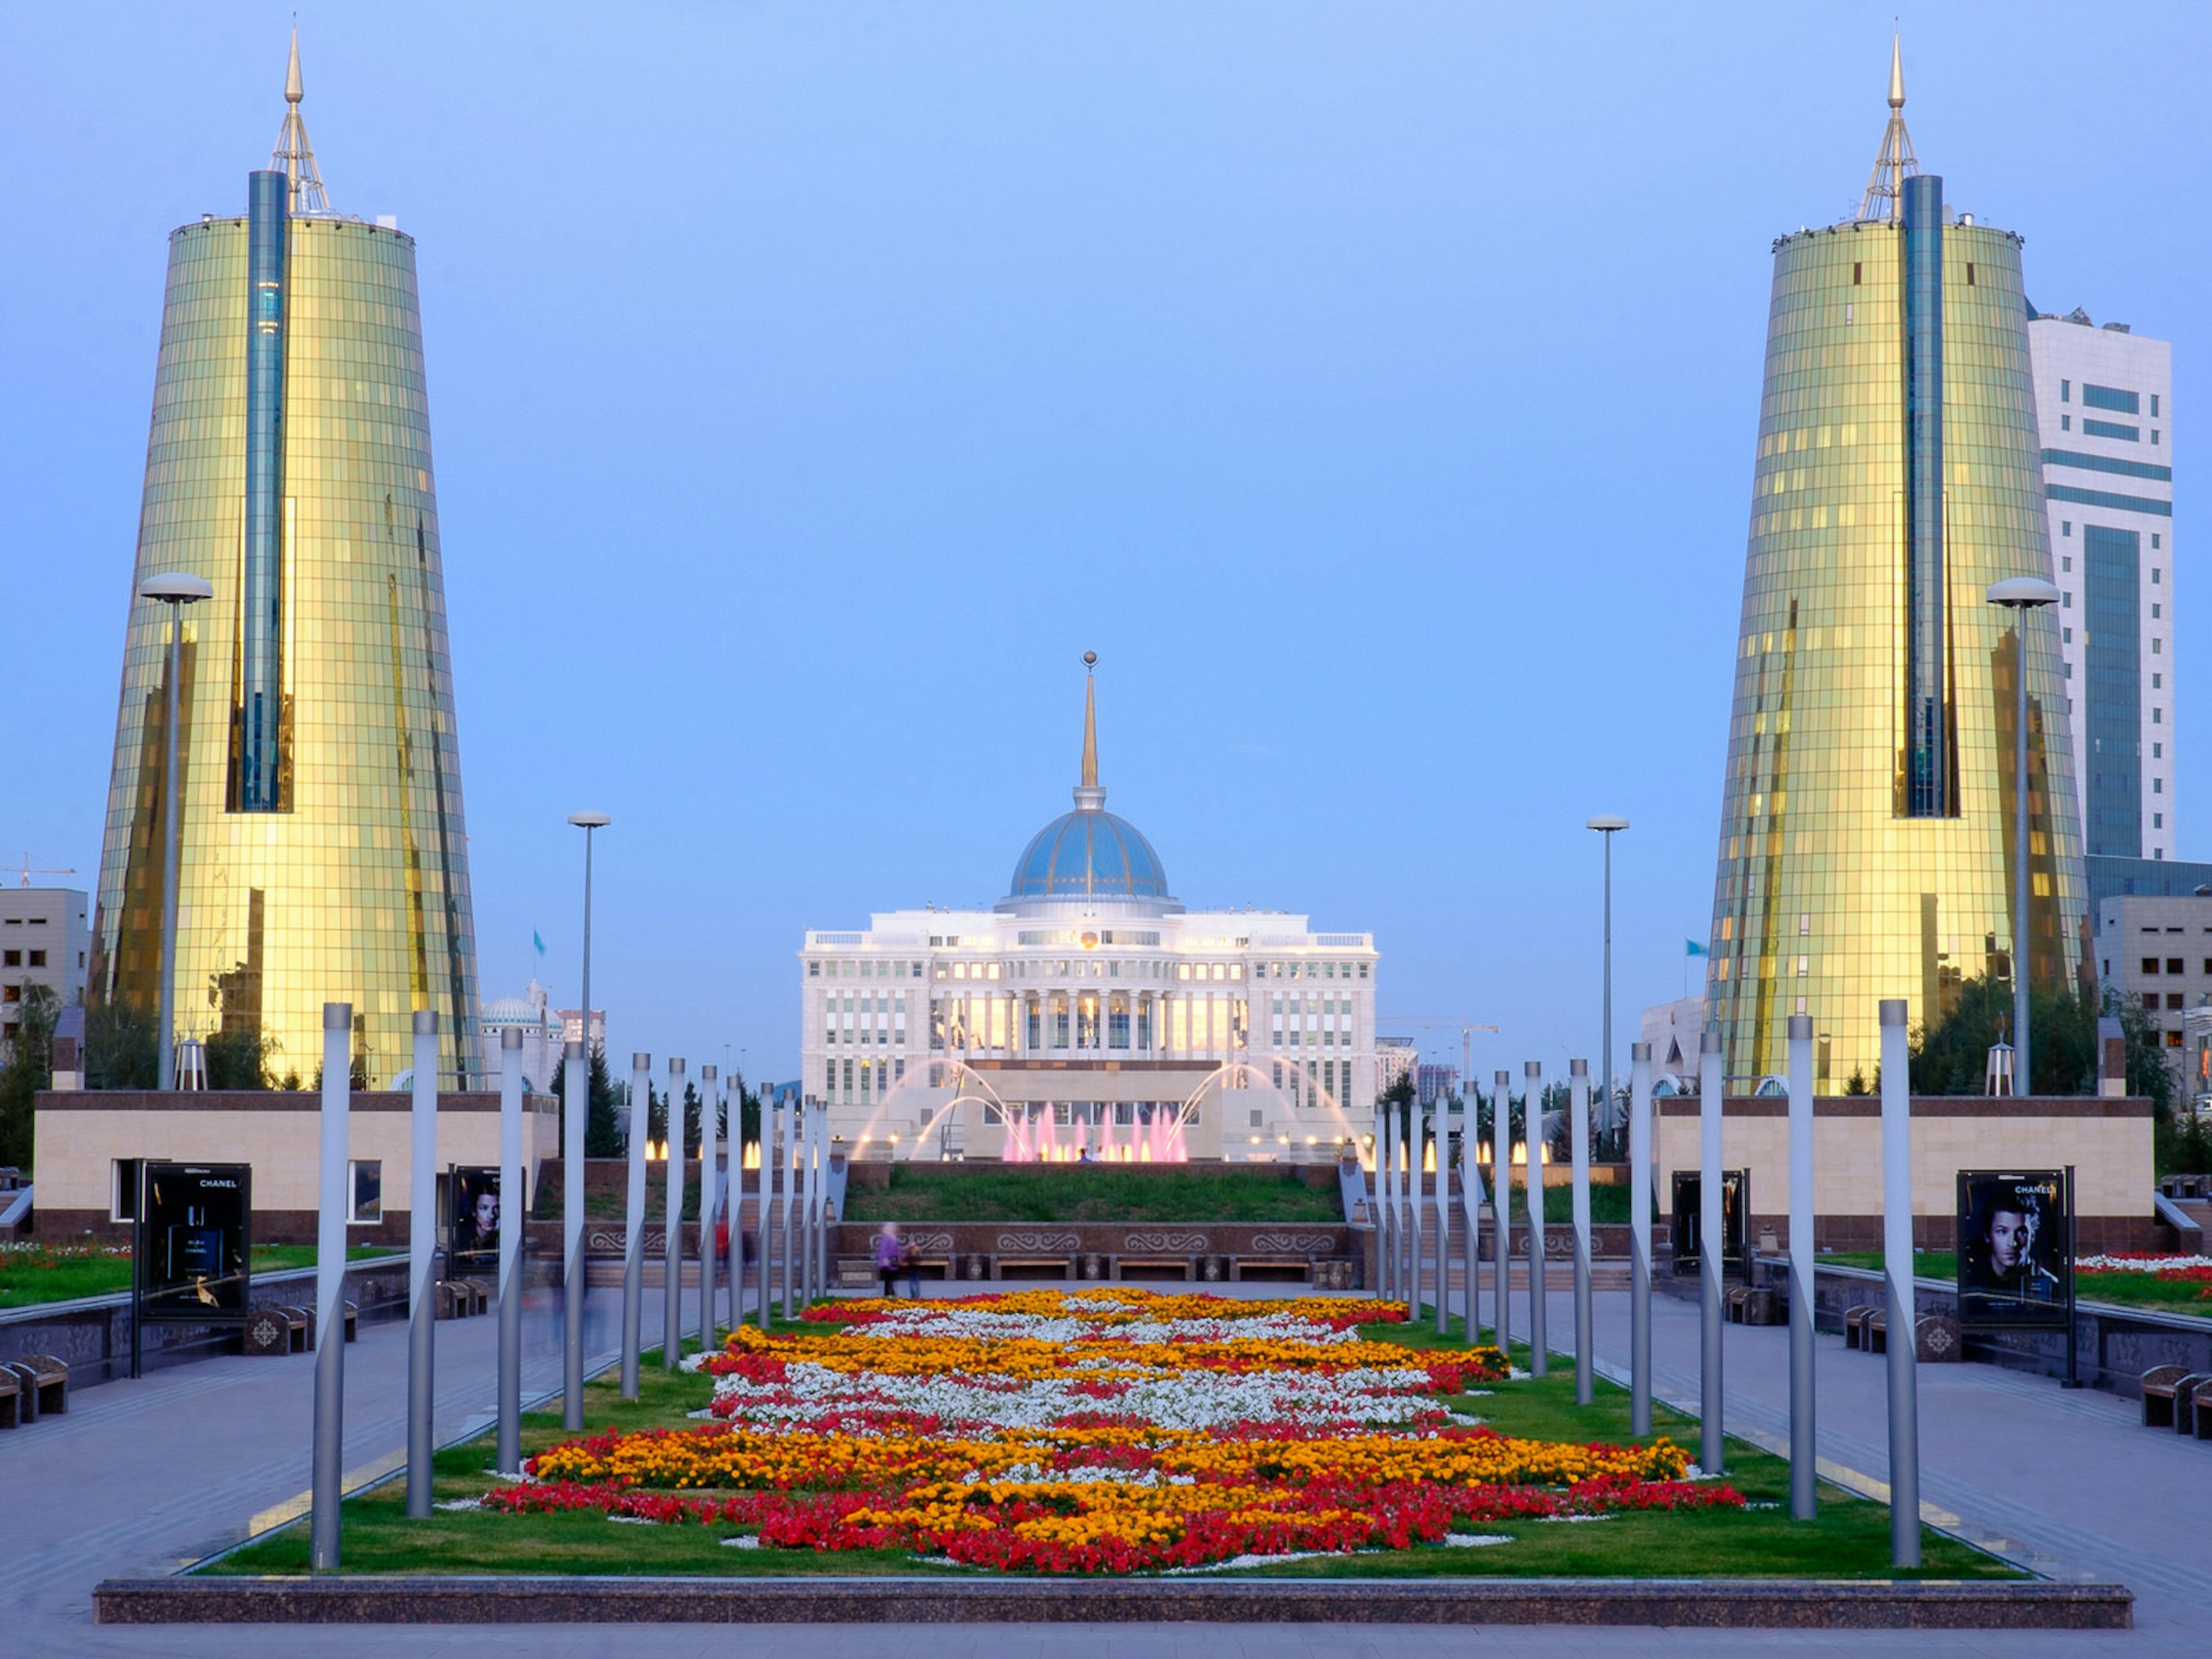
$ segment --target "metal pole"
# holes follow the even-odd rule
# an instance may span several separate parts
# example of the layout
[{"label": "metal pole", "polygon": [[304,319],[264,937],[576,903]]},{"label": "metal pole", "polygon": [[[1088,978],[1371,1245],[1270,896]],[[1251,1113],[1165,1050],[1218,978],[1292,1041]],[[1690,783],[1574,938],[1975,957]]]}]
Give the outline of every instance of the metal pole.
[{"label": "metal pole", "polygon": [[[563,1328],[564,1362],[563,1428],[573,1433],[584,1428],[584,1363],[583,1322],[586,1286],[585,1198],[586,1175],[585,1138],[589,1067],[585,1041],[570,1041],[564,1045],[563,1255],[564,1264]],[[589,1006],[584,1010],[585,1030],[589,1030]]]},{"label": "metal pole", "polygon": [[681,1057],[672,1057],[667,1063],[669,1085],[665,1099],[666,1126],[665,1172],[665,1205],[663,1370],[673,1370],[680,1359],[681,1323],[682,1223],[684,1208],[684,1170],[686,1142],[683,1093],[686,1061]]},{"label": "metal pole", "polygon": [[819,1102],[811,1115],[806,1146],[808,1156],[807,1234],[809,1245],[807,1291],[809,1303],[820,1298],[825,1291],[823,1255],[824,1242],[823,1210],[826,1187],[827,1163],[827,1102]]},{"label": "metal pole", "polygon": [[1408,1322],[1419,1322],[1424,1289],[1425,1243],[1423,1206],[1425,1196],[1424,1170],[1424,1114],[1418,1103],[1408,1109],[1405,1194],[1408,1264]]},{"label": "metal pole", "polygon": [[1510,1076],[1509,1071],[1497,1070],[1494,1074],[1492,1160],[1493,1239],[1492,1243],[1493,1303],[1496,1342],[1509,1357],[1511,1340],[1509,1291],[1510,1243],[1511,1185]]},{"label": "metal pole", "polygon": [[1462,1250],[1464,1276],[1465,1345],[1473,1348],[1479,1340],[1479,1274],[1480,1258],[1479,1235],[1480,1212],[1483,1200],[1482,1181],[1477,1150],[1476,1126],[1470,1082],[1468,1102],[1463,1110],[1461,1158],[1462,1185],[1461,1204],[1464,1229]]},{"label": "metal pole", "polygon": [[311,1509],[311,1570],[335,1571],[340,1565],[346,1237],[352,1004],[326,1001],[323,1010],[324,1045],[321,1109],[317,1278],[317,1345],[314,1373]]},{"label": "metal pole", "polygon": [[1651,1328],[1650,1325],[1652,1159],[1650,1114],[1651,1057],[1650,1043],[1632,1043],[1629,1129],[1631,1197],[1631,1434],[1640,1438],[1651,1433]]},{"label": "metal pole", "polygon": [[1436,1268],[1435,1330],[1439,1337],[1448,1334],[1449,1300],[1449,1295],[1451,1164],[1449,1143],[1449,1110],[1442,1099],[1431,1116],[1430,1127],[1436,1170],[1434,1252]]},{"label": "metal pole", "polygon": [[647,1148],[648,1137],[651,1061],[649,1052],[633,1053],[626,1158],[625,1236],[620,1397],[626,1401],[639,1399],[642,1312],[642,1274],[644,1222],[647,1193]]},{"label": "metal pole", "polygon": [[1576,1400],[1578,1406],[1594,1403],[1594,1337],[1591,1273],[1590,1162],[1590,1097],[1587,1061],[1571,1060],[1570,1111],[1575,1340]]},{"label": "metal pole", "polygon": [[1531,1375],[1540,1377],[1547,1375],[1548,1364],[1545,1217],[1545,1142],[1542,1124],[1541,1062],[1530,1061],[1523,1063],[1527,1097],[1524,1105],[1524,1134],[1526,1145],[1524,1182],[1528,1218]]},{"label": "metal pole", "polygon": [[713,1352],[715,1330],[715,1235],[717,1218],[717,1167],[720,1157],[718,1126],[719,1067],[712,1063],[702,1065],[700,1075],[702,1168],[699,1339],[701,1354]]},{"label": "metal pole", "polygon": [[1392,1212],[1395,1204],[1395,1156],[1391,1127],[1395,1114],[1395,1103],[1378,1098],[1376,1107],[1374,1192],[1375,1202],[1372,1212],[1376,1231],[1377,1289],[1384,1301],[1395,1301],[1395,1229],[1392,1223]]},{"label": "metal pole", "polygon": [[1886,1347],[1887,1362],[1892,1552],[1893,1566],[1916,1569],[1921,1563],[1917,1413],[1917,1334],[1914,1291],[1909,1054],[1906,1000],[1891,998],[1880,1002],[1881,1124],[1882,1127],[1884,1273],[1887,1284]]},{"label": "metal pole", "polygon": [[427,1518],[432,1512],[434,1369],[434,1346],[436,1251],[437,1014],[432,1010],[416,1010],[413,1014],[413,1062],[410,1180],[410,1306],[406,1510],[410,1518]]},{"label": "metal pole", "polygon": [[163,890],[157,1034],[157,1090],[166,1093],[174,1089],[175,1043],[173,1007],[179,876],[179,791],[181,638],[181,603],[171,600],[167,605],[170,623],[166,727],[163,861]]},{"label": "metal pole", "polygon": [[1795,1520],[1812,1520],[1816,1516],[1814,1383],[1814,1253],[1813,1035],[1810,1016],[1792,1015],[1788,1027],[1790,1189],[1789,1233],[1790,1359],[1790,1514]]},{"label": "metal pole", "polygon": [[759,1119],[758,1238],[755,1305],[759,1328],[765,1334],[769,1326],[775,1239],[773,1230],[773,1167],[778,1130],[776,1120],[777,1105],[772,1091],[764,1087],[761,1095]]},{"label": "metal pole", "polygon": [[805,1104],[804,1098],[792,1102],[790,1122],[785,1127],[785,1144],[781,1152],[778,1177],[781,1191],[781,1284],[783,1320],[788,1321],[794,1316],[793,1255],[794,1242],[794,1200],[797,1188],[796,1146],[799,1121]]},{"label": "metal pole", "polygon": [[496,1471],[508,1477],[519,1475],[521,1468],[520,1429],[521,1320],[523,1304],[524,1218],[528,1195],[523,1163],[523,1034],[519,1027],[508,1027],[501,1032],[500,1115],[500,1255],[498,1328]]},{"label": "metal pole", "polygon": [[2025,641],[2025,624],[2029,608],[2014,608],[2016,692],[2015,769],[2014,915],[2012,960],[2014,1012],[2013,1091],[2016,1097],[2029,1092],[2030,984],[2030,797],[2027,753],[2027,703]]},{"label": "metal pole", "polygon": [[1701,1342],[1699,1467],[1708,1476],[1721,1474],[1725,1467],[1723,1412],[1723,1254],[1724,1247],[1723,1193],[1723,1066],[1720,1034],[1710,1026],[1702,1033],[1700,1047],[1700,1208],[1699,1240]]}]

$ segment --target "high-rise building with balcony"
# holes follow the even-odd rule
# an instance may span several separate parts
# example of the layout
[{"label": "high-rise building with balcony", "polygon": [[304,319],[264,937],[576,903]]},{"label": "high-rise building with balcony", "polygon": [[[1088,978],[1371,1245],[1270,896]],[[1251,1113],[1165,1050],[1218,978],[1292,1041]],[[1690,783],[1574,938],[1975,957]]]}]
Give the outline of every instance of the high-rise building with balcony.
[{"label": "high-rise building with balcony", "polygon": [[480,1076],[473,929],[413,241],[388,218],[369,222],[331,210],[306,131],[295,35],[279,140],[267,168],[248,173],[244,214],[202,216],[172,233],[134,578],[185,571],[213,583],[213,600],[182,608],[179,732],[167,731],[169,606],[134,598],[130,609],[88,994],[155,1009],[160,969],[165,766],[173,739],[179,758],[181,851],[174,989],[179,1037],[243,1031],[264,1040],[270,1072],[310,1079],[320,1065],[324,1002],[353,1004],[353,1070],[377,1086],[410,1067],[412,1012],[439,1014],[442,1086],[463,1088]]},{"label": "high-rise building with balcony", "polygon": [[[1990,606],[1985,589],[2003,578],[2053,577],[2019,236],[1953,210],[1941,177],[1920,170],[1905,125],[1902,63],[1893,55],[1888,124],[1860,210],[1848,221],[1778,238],[1716,879],[1706,1006],[1723,1037],[1725,1072],[1740,1083],[1784,1070],[1789,1017],[1813,1018],[1819,1087],[1875,1078],[1880,1000],[1905,998],[1915,1022],[1938,1018],[1964,979],[2027,970],[2039,983],[2077,985],[2085,959],[2087,908],[2057,614]],[[2025,632],[2031,823],[2026,848],[2014,841],[2014,718]],[[2027,951],[2013,938],[2014,872],[2027,859],[2033,894]]]}]

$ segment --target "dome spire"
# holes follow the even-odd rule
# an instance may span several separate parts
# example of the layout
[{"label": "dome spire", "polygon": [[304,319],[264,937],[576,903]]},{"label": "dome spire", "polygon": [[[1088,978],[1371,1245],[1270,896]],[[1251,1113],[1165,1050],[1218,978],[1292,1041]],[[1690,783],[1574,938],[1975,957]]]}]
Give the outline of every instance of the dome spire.
[{"label": "dome spire", "polygon": [[285,91],[288,109],[270,160],[270,170],[284,173],[289,180],[288,210],[294,214],[327,214],[330,210],[324,186],[301,112],[303,92],[296,23],[292,31]]},{"label": "dome spire", "polygon": [[1901,62],[1901,36],[1894,34],[1887,100],[1890,113],[1885,132],[1857,216],[1859,221],[1895,222],[1901,217],[1904,180],[1920,171],[1902,113],[1905,99]]},{"label": "dome spire", "polygon": [[1102,809],[1106,793],[1098,783],[1095,696],[1095,665],[1097,659],[1096,652],[1086,651],[1084,655],[1086,674],[1084,738],[1079,783],[1073,793],[1078,810],[1096,811]]}]

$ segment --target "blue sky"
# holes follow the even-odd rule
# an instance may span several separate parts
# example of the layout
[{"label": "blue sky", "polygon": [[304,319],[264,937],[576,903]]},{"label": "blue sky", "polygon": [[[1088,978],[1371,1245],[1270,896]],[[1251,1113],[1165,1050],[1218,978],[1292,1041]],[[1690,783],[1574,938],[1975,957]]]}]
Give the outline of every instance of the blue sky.
[{"label": "blue sky", "polygon": [[[581,846],[567,813],[603,808],[595,980],[612,1043],[795,1074],[800,930],[863,926],[870,908],[994,900],[1030,833],[1066,804],[1077,765],[1082,650],[1098,650],[1103,779],[1189,902],[1282,908],[1378,935],[1385,1013],[1489,1023],[1479,1068],[1597,1051],[1599,811],[1634,820],[1618,844],[1616,1037],[1624,1057],[1637,1006],[1679,994],[1683,939],[1705,932],[1773,235],[1850,210],[1880,141],[1893,6],[854,5],[304,5],[301,8],[309,125],[337,209],[395,215],[417,237],[483,988],[518,990],[542,930],[556,994],[574,996]],[[9,694],[0,853],[95,869],[168,229],[205,211],[236,212],[279,124],[288,4],[1,7],[0,660]],[[1917,6],[1904,15],[1911,131],[1954,204],[2024,235],[2032,296],[2176,342],[2183,604],[2191,590],[2190,411],[2208,233],[2207,12],[2196,6]],[[2212,784],[2185,764],[2178,781],[2183,856],[2212,856]],[[2177,676],[2185,757],[2210,669],[2185,634]]]}]

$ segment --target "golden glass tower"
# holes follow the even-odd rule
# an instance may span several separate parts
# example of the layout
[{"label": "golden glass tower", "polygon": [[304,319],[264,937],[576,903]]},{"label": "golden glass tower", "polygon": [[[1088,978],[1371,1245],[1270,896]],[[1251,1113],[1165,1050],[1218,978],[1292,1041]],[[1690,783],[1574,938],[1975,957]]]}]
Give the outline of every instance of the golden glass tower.
[{"label": "golden glass tower", "polygon": [[[411,1013],[439,1014],[441,1086],[462,1087],[481,1078],[473,931],[413,243],[394,228],[331,213],[304,126],[295,35],[283,125],[270,167],[249,174],[246,215],[190,222],[172,234],[134,578],[179,570],[212,581],[214,599],[184,610],[179,745],[181,850],[174,994],[179,1037],[246,1031],[270,1041],[270,1071],[309,1078],[319,1066],[322,1003],[353,1003],[355,1073],[380,1088],[411,1066]],[[155,1009],[160,970],[169,607],[138,598],[130,611],[94,934],[91,995]]]},{"label": "golden glass tower", "polygon": [[1919,172],[1904,124],[1901,64],[1893,55],[1888,129],[1859,214],[1852,221],[1778,239],[1714,899],[1706,999],[1732,1088],[1785,1071],[1788,1018],[1804,1012],[1814,1022],[1816,1086],[1826,1092],[1877,1075],[1879,1000],[1906,998],[1916,1024],[1938,1016],[1963,980],[1986,975],[2008,982],[2019,957],[2014,937],[2015,705],[2022,618],[2029,705],[2030,982],[2077,987],[2086,957],[2087,903],[2056,617],[1987,605],[1990,583],[2051,574],[2019,239],[1945,207],[1942,178]]}]

